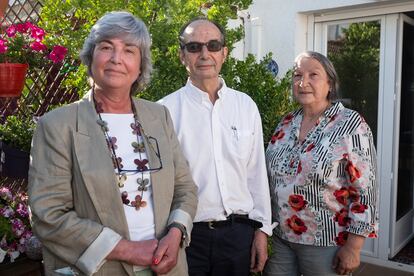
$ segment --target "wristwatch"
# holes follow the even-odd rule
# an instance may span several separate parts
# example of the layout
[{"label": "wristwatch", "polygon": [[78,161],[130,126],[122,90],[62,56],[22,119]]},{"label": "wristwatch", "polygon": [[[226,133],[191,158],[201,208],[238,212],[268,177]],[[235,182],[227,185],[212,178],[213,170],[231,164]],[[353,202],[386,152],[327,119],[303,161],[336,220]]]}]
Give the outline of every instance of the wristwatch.
[{"label": "wristwatch", "polygon": [[176,222],[171,223],[168,227],[168,229],[171,229],[173,227],[178,228],[181,232],[182,233],[180,246],[182,247],[185,240],[186,240],[187,236],[187,234],[185,226],[183,224]]}]

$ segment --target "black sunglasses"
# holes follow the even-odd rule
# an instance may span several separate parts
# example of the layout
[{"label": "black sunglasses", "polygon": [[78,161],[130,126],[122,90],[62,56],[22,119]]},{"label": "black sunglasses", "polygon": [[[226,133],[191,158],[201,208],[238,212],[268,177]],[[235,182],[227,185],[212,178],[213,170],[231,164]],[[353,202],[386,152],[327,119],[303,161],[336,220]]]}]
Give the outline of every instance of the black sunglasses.
[{"label": "black sunglasses", "polygon": [[217,40],[211,40],[205,43],[197,42],[191,42],[181,45],[181,49],[183,49],[185,48],[188,52],[193,53],[197,53],[202,51],[203,46],[206,46],[209,52],[217,52],[221,50],[224,45],[223,44],[223,43]]}]

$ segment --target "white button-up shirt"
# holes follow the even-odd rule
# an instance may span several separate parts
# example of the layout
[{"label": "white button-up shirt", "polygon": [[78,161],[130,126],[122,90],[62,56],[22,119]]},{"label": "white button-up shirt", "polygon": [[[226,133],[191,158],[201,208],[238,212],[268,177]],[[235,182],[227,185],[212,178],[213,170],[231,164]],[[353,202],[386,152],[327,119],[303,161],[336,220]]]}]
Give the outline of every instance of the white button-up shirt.
[{"label": "white button-up shirt", "polygon": [[270,198],[264,155],[261,120],[256,104],[248,95],[229,88],[225,84],[221,79],[222,86],[218,93],[218,98],[213,105],[209,98],[207,93],[194,86],[189,79],[186,86],[158,101],[169,109],[174,125],[175,130],[181,145],[184,154],[188,161],[195,182],[198,187],[198,195],[199,199],[197,212],[194,221],[198,222],[202,221],[223,220],[230,214],[248,214],[249,218],[259,221],[263,223],[262,231],[269,235],[272,235]]}]

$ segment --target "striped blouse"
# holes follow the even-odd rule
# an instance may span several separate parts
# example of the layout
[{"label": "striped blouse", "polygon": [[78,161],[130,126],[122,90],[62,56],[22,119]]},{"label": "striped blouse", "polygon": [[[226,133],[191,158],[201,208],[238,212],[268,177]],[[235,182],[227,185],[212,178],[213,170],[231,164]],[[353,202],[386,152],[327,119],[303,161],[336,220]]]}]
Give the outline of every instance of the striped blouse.
[{"label": "striped blouse", "polygon": [[288,114],[278,125],[266,150],[266,157],[269,180],[271,188],[273,221],[278,222],[278,226],[274,229],[274,233],[281,238],[296,243],[318,246],[330,246],[343,245],[347,238],[348,232],[367,237],[376,237],[378,226],[377,201],[378,189],[375,177],[376,155],[371,130],[362,117],[356,112],[346,108],[339,102],[332,105],[318,120],[315,126],[311,129],[302,143],[298,140],[303,113],[302,109]]}]

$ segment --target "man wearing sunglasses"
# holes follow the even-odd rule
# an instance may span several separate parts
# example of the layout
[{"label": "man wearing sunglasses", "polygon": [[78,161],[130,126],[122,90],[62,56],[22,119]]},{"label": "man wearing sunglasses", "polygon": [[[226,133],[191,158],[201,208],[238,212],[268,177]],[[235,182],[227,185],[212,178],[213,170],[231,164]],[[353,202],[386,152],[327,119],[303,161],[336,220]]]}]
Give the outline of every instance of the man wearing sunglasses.
[{"label": "man wearing sunglasses", "polygon": [[272,233],[270,201],[263,146],[261,121],[257,106],[249,96],[227,87],[223,79],[219,76],[221,68],[228,54],[223,27],[205,18],[196,18],[187,23],[181,30],[179,38],[180,46],[180,60],[187,70],[189,77],[186,85],[177,91],[163,98],[160,102],[169,108],[176,132],[185,156],[188,160],[192,175],[198,187],[199,204],[195,218],[190,246],[186,250],[190,275],[249,275],[250,271],[257,272],[262,270],[267,258],[267,236]]}]

